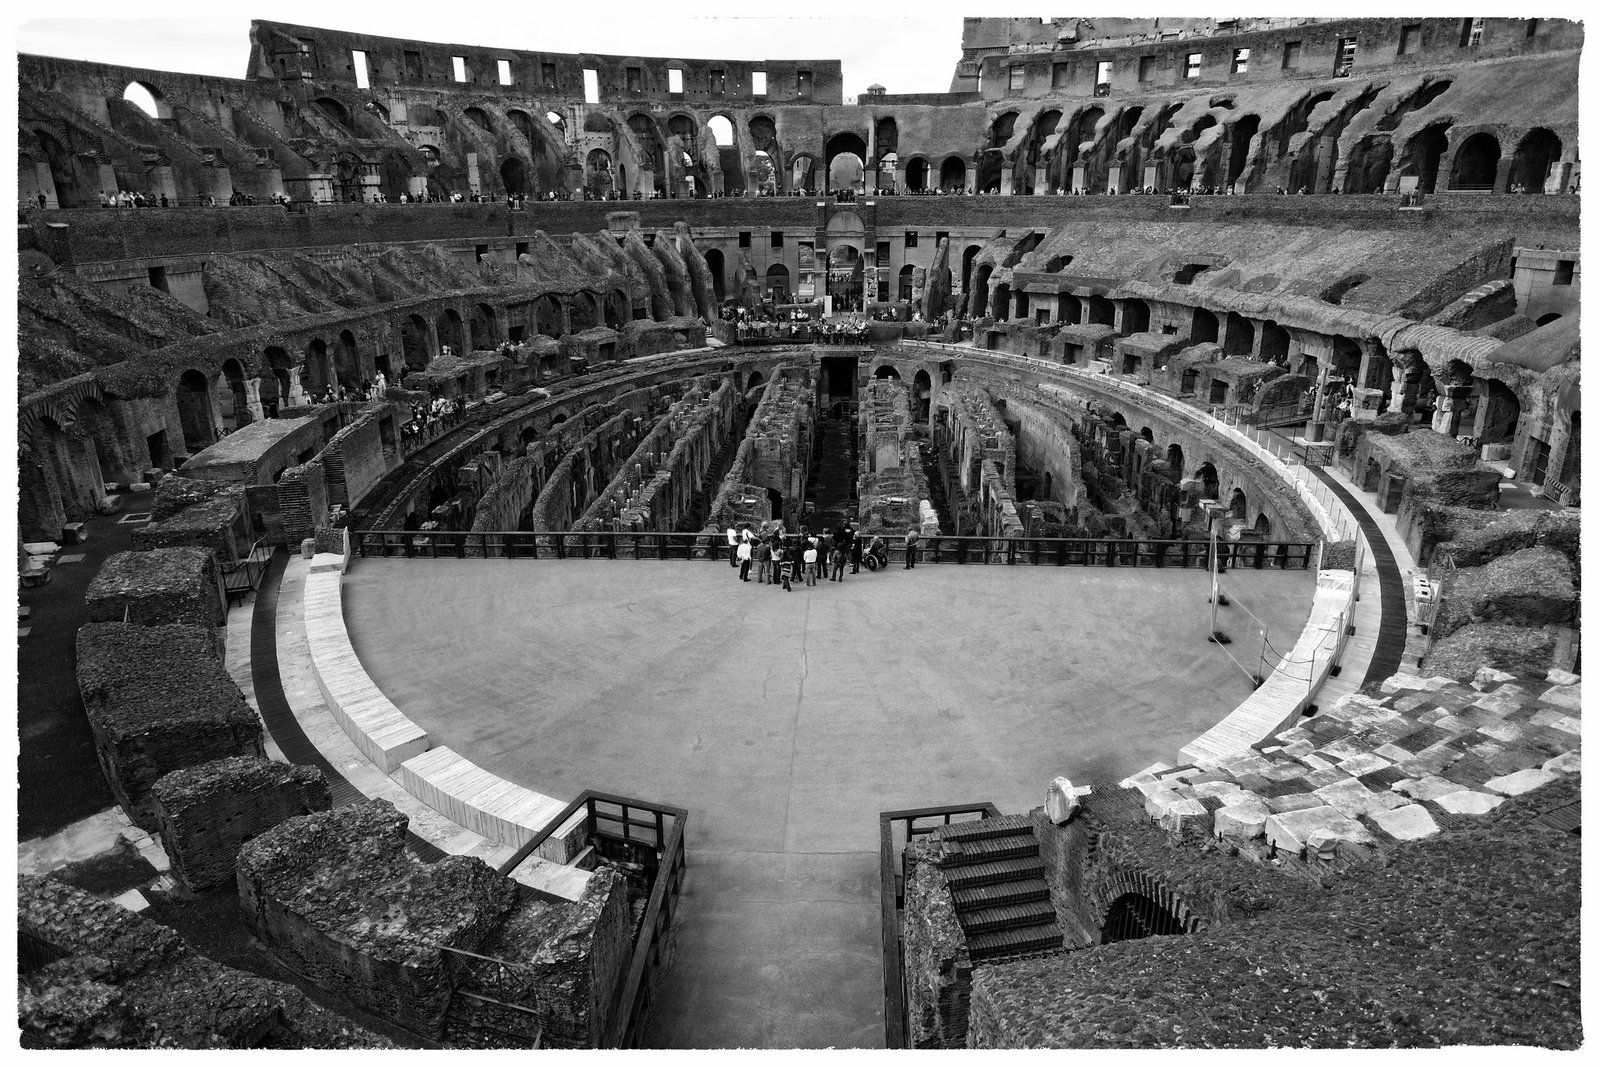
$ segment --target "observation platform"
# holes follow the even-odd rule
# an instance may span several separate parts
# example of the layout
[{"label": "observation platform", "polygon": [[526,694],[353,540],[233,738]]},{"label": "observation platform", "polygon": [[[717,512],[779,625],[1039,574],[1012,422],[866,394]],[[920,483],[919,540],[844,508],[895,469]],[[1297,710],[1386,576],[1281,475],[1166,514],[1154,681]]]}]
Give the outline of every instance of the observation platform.
[{"label": "observation platform", "polygon": [[[360,559],[344,578],[344,617],[356,654],[376,685],[433,740],[512,782],[560,798],[593,788],[653,797],[691,810],[690,873],[678,927],[679,957],[654,1006],[646,1044],[663,1047],[871,1047],[882,1043],[876,812],[980,795],[1013,812],[1042,803],[1042,785],[1061,773],[1080,781],[1116,781],[1174,752],[1249,696],[1252,682],[1205,636],[1209,633],[1208,577],[1202,570],[928,566],[859,574],[792,590],[742,583],[724,561]],[[1233,585],[1277,634],[1297,633],[1308,616],[1313,572],[1237,571]]]}]

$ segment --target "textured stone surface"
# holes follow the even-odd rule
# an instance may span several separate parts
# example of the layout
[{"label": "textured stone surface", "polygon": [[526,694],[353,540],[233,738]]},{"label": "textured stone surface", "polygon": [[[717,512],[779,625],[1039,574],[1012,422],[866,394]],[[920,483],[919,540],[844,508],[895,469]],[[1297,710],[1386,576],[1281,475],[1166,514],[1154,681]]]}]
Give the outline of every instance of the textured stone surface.
[{"label": "textured stone surface", "polygon": [[1505,801],[1503,796],[1471,790],[1460,790],[1437,798],[1438,805],[1445,811],[1456,814],[1480,815],[1491,811]]},{"label": "textured stone surface", "polygon": [[1508,796],[1519,795],[1544,785],[1556,777],[1554,773],[1543,769],[1529,768],[1486,780],[1483,784],[1483,788]]},{"label": "textured stone surface", "polygon": [[1372,814],[1373,821],[1381,830],[1398,840],[1406,841],[1420,839],[1438,833],[1438,826],[1425,808],[1416,803]]},{"label": "textured stone surface", "polygon": [[33,1048],[387,1048],[390,1042],[344,1020],[311,1001],[293,987],[222,966],[192,954],[177,934],[116,904],[52,880],[22,876],[18,882],[18,927],[20,947],[19,1022],[21,1044]]}]

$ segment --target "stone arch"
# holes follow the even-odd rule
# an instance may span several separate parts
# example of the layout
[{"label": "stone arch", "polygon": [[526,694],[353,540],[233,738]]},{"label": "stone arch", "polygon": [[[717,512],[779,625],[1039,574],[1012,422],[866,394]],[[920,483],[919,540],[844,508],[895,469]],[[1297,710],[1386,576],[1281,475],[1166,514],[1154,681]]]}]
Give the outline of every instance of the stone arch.
[{"label": "stone arch", "polygon": [[500,175],[504,192],[507,197],[532,196],[532,190],[528,183],[528,168],[523,160],[515,156],[509,156],[500,165]]},{"label": "stone arch", "polygon": [[452,354],[459,357],[466,353],[463,321],[459,312],[452,308],[444,308],[435,319],[435,326],[441,352],[448,346]]},{"label": "stone arch", "polygon": [[1215,314],[1204,308],[1196,307],[1193,312],[1190,335],[1190,344],[1213,343],[1217,341],[1220,331],[1220,325]]},{"label": "stone arch", "polygon": [[358,388],[363,377],[360,364],[359,353],[355,336],[351,330],[346,329],[340,332],[334,351],[335,374],[340,385],[350,389]]},{"label": "stone arch", "polygon": [[230,431],[243,427],[253,421],[254,417],[249,407],[245,368],[237,357],[229,357],[222,362],[216,388],[218,407],[221,413],[223,431]]},{"label": "stone arch", "polygon": [[1101,294],[1091,294],[1088,303],[1088,320],[1089,324],[1113,325],[1115,318],[1115,307],[1111,300]]},{"label": "stone arch", "polygon": [[[1391,138],[1382,134],[1369,134],[1358,139],[1351,149],[1345,173],[1345,192],[1353,194],[1368,194],[1383,193],[1393,161],[1394,149]],[[1298,189],[1297,182],[1293,178],[1290,183]]]},{"label": "stone arch", "polygon": [[710,276],[715,299],[719,304],[726,299],[725,261],[723,252],[717,248],[710,248],[703,253]]},{"label": "stone arch", "polygon": [[1247,517],[1248,509],[1247,497],[1242,487],[1234,487],[1231,492],[1228,505],[1230,514],[1233,518],[1242,520]]},{"label": "stone arch", "polygon": [[610,196],[615,184],[612,175],[612,157],[605,149],[596,148],[589,152],[585,161],[585,188],[591,199],[603,200]]},{"label": "stone arch", "polygon": [[498,327],[498,315],[493,305],[481,302],[473,305],[470,311],[471,342],[473,348],[481,350],[495,347],[500,341],[501,333]]},{"label": "stone arch", "polygon": [[607,292],[603,309],[605,325],[615,330],[620,330],[630,319],[631,310],[629,301],[625,293],[620,290],[613,289]]},{"label": "stone arch", "polygon": [[1209,460],[1205,460],[1195,471],[1193,477],[1202,483],[1202,495],[1208,499],[1217,499],[1220,491],[1220,479],[1216,466]]},{"label": "stone arch", "polygon": [[169,120],[173,118],[172,110],[161,91],[147,82],[133,79],[125,88],[121,95],[122,99],[132,104],[152,119],[161,120]]},{"label": "stone arch", "polygon": [[1150,311],[1149,306],[1143,299],[1135,298],[1128,298],[1123,303],[1123,324],[1121,332],[1124,336],[1148,331],[1150,327]]},{"label": "stone arch", "polygon": [[1415,176],[1418,180],[1417,191],[1425,193],[1435,192],[1440,162],[1448,146],[1449,120],[1430,124],[1416,134],[1407,143],[1402,174]]},{"label": "stone arch", "polygon": [[976,183],[976,190],[980,192],[996,192],[1000,191],[1004,173],[1005,157],[1000,149],[991,148],[982,152],[978,160]]},{"label": "stone arch", "polygon": [[560,301],[553,295],[547,294],[538,298],[534,303],[533,317],[536,333],[558,340],[564,333],[563,324],[564,318]]},{"label": "stone arch", "polygon": [[927,191],[930,168],[928,160],[924,156],[916,155],[906,160],[904,168],[904,179],[905,187],[909,192],[918,193]]},{"label": "stone arch", "polygon": [[912,387],[913,416],[916,421],[925,423],[929,420],[931,413],[931,377],[925,368],[919,368],[913,376]]},{"label": "stone arch", "polygon": [[1112,902],[1102,921],[1101,945],[1154,936],[1169,936],[1184,933],[1182,925],[1178,918],[1156,901],[1140,892],[1129,892],[1121,895]]},{"label": "stone arch", "polygon": [[1470,190],[1493,189],[1501,153],[1498,139],[1488,132],[1478,132],[1467,138],[1456,151],[1453,162],[1449,186],[1453,190]]},{"label": "stone arch", "polygon": [[1233,124],[1230,136],[1230,153],[1226,184],[1230,186],[1244,175],[1249,158],[1249,151],[1251,142],[1258,132],[1261,120],[1259,115],[1250,114],[1243,117]]},{"label": "stone arch", "polygon": [[989,294],[989,280],[994,269],[993,264],[985,263],[978,267],[969,290],[968,316],[975,319],[988,316]]},{"label": "stone arch", "polygon": [[581,291],[573,295],[569,310],[572,332],[580,333],[600,325],[599,303],[595,294],[587,291]]},{"label": "stone arch", "polygon": [[790,275],[787,267],[780,263],[773,263],[767,268],[765,279],[765,290],[767,298],[774,303],[789,303],[790,286],[789,281]]},{"label": "stone arch", "polygon": [[126,449],[123,444],[124,436],[119,430],[117,421],[97,394],[80,396],[77,406],[77,427],[91,444],[99,466],[100,477],[92,483],[97,501],[105,481],[128,482],[139,473],[126,455]]},{"label": "stone arch", "polygon": [[958,193],[965,192],[967,173],[966,161],[960,155],[949,155],[941,165],[939,176],[939,187],[941,191]]},{"label": "stone arch", "polygon": [[218,429],[215,421],[209,381],[206,375],[198,369],[190,368],[180,374],[176,383],[175,396],[185,451],[191,455],[203,450],[218,439]]},{"label": "stone arch", "polygon": [[[854,188],[855,179],[848,176],[858,170],[864,176],[868,154],[865,140],[858,134],[852,131],[841,131],[828,138],[824,146],[824,164],[827,183],[826,189],[843,188]],[[843,184],[848,179],[849,185]]]},{"label": "stone arch", "polygon": [[308,342],[304,351],[304,388],[312,398],[319,399],[326,394],[331,384],[336,381],[327,343],[319,337]]},{"label": "stone arch", "polygon": [[492,127],[487,112],[477,106],[467,106],[461,113],[474,125],[483,131],[491,131]]},{"label": "stone arch", "polygon": [[1524,192],[1543,192],[1553,164],[1560,160],[1563,146],[1561,139],[1550,130],[1542,127],[1536,127],[1528,131],[1518,144],[1509,167],[1504,188],[1508,192],[1516,185],[1520,185]]},{"label": "stone arch", "polygon": [[898,381],[902,379],[897,368],[890,364],[882,364],[874,369],[873,377],[878,380],[891,380]]},{"label": "stone arch", "polygon": [[1184,453],[1180,444],[1170,443],[1166,451],[1166,459],[1169,469],[1174,480],[1182,480],[1184,472]]},{"label": "stone arch", "polygon": [[1263,320],[1261,328],[1261,341],[1259,353],[1261,359],[1266,362],[1275,363],[1281,366],[1286,364],[1291,340],[1288,330],[1273,320]]},{"label": "stone arch", "polygon": [[790,188],[795,191],[814,192],[817,170],[817,159],[814,154],[807,152],[799,152],[792,155],[789,162],[789,172],[791,176]]},{"label": "stone arch", "polygon": [[1230,311],[1227,315],[1227,328],[1224,338],[1224,354],[1230,356],[1241,356],[1248,355],[1253,351],[1255,339],[1255,328],[1250,319]]},{"label": "stone arch", "polygon": [[899,273],[898,280],[896,299],[900,301],[909,301],[912,297],[915,267],[910,263],[903,265]]},{"label": "stone arch", "polygon": [[85,167],[50,132],[43,130],[34,130],[34,137],[51,175],[57,206],[64,208],[85,206],[95,201],[98,190],[94,188],[93,182]]},{"label": "stone arch", "polygon": [[277,417],[280,409],[289,406],[293,393],[292,362],[287,352],[279,346],[268,346],[264,352],[267,373],[261,377],[260,394],[263,409],[268,417]]},{"label": "stone arch", "polygon": [[429,325],[419,314],[410,314],[401,323],[401,336],[404,367],[407,372],[425,370],[432,361],[432,348]]}]

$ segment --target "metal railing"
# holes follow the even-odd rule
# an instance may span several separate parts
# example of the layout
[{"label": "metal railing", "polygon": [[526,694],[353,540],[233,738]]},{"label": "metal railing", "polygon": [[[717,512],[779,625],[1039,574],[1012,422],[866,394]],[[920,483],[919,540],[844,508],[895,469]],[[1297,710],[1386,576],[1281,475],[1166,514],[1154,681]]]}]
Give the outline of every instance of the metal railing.
[{"label": "metal railing", "polygon": [[[730,549],[721,533],[581,531],[420,531],[369,530],[352,533],[354,553],[360,557],[532,559],[726,560]],[[941,564],[1187,568],[1208,567],[1212,557],[1208,541],[1099,538],[999,538],[937,535],[923,538],[916,548],[916,562]],[[1315,558],[1316,542],[1242,541],[1220,543],[1217,550],[1224,567],[1259,569],[1309,569]],[[899,541],[887,546],[890,565],[905,564],[906,547]]]},{"label": "metal railing", "polygon": [[686,865],[685,838],[688,810],[593,790],[585,790],[497,870],[508,876],[578,812],[584,811],[584,837],[601,854],[619,858],[620,852],[633,862],[641,862],[651,874],[651,888],[646,908],[636,932],[628,970],[613,995],[600,1044],[604,1048],[638,1048],[659,970],[663,967],[663,947],[681,896]]},{"label": "metal railing", "polygon": [[907,1047],[908,1025],[900,919],[904,903],[904,857],[906,847],[917,837],[929,834],[939,827],[958,822],[997,817],[1000,813],[991,801],[880,812],[880,903],[883,956],[885,1043],[891,1049]]}]

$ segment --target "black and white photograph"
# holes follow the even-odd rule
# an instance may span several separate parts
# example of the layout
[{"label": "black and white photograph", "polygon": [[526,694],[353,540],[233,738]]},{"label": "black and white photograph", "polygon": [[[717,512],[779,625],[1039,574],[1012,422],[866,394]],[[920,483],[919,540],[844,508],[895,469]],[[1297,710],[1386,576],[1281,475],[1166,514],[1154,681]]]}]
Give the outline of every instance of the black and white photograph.
[{"label": "black and white photograph", "polygon": [[17,9],[15,377],[18,627],[14,729],[18,1028],[14,1050],[643,1050],[740,1052],[1350,1050],[1581,1048],[1581,157],[1582,11],[1349,8],[1235,18],[1154,4],[1072,16],[993,12],[984,4],[663,5],[126,5]]}]

